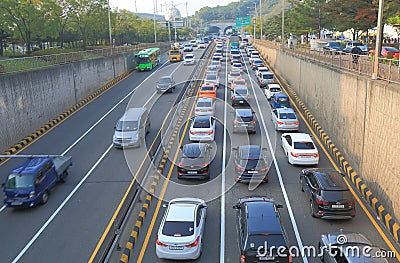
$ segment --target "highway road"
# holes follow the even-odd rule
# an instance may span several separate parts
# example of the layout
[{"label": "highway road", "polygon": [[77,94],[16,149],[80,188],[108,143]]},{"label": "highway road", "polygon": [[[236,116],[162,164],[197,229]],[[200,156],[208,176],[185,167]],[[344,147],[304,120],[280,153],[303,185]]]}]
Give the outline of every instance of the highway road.
[{"label": "highway road", "polygon": [[[71,155],[74,163],[65,184],[58,184],[52,192],[48,204],[30,209],[0,208],[0,262],[87,262],[146,153],[146,147],[123,150],[113,148],[111,144],[114,125],[127,107],[147,106],[150,110],[151,128],[146,141],[148,146],[157,134],[166,115],[183,85],[178,85],[173,94],[155,94],[155,83],[160,76],[172,74],[178,83],[183,83],[188,79],[194,67],[179,63],[169,64],[164,54],[161,66],[155,71],[132,74],[101,96],[74,114],[21,152],[25,154],[62,154]],[[226,86],[226,78],[230,63],[224,62],[220,75],[222,85],[219,89],[216,115],[218,122],[214,146],[216,154],[211,166],[212,175],[209,181],[177,180],[176,168],[170,166],[174,161],[174,153],[170,153],[170,159],[164,172],[166,178],[171,167],[170,180],[166,180],[166,191],[157,193],[160,203],[167,202],[172,198],[186,196],[203,198],[207,201],[208,209],[202,256],[195,262],[238,262],[240,257],[237,242],[237,233],[235,223],[235,212],[231,207],[240,197],[248,195],[265,195],[273,198],[284,206],[281,212],[284,227],[288,235],[289,244],[294,246],[317,245],[321,233],[342,229],[363,233],[376,245],[385,249],[391,250],[358,202],[357,215],[353,220],[330,221],[312,218],[309,211],[309,205],[304,194],[300,192],[298,175],[303,167],[289,165],[280,146],[280,133],[273,130],[269,104],[255,80],[253,71],[249,68],[247,77],[251,93],[251,106],[257,115],[258,125],[256,135],[232,134],[233,109],[230,105],[230,94]],[[231,156],[231,147],[248,143],[261,145],[269,149],[271,164],[268,183],[258,185],[234,184],[235,173]],[[164,262],[155,256],[155,236],[165,209],[155,201],[151,206],[141,231],[130,262]],[[19,160],[11,160],[0,166],[0,180],[4,182],[7,173]],[[320,155],[320,167],[333,167],[332,161],[318,144]],[[185,120],[180,130],[183,144],[188,142]],[[300,131],[311,133],[303,119],[300,124]],[[305,262],[320,262],[314,258],[304,258]],[[196,57],[200,57],[203,51],[195,50]],[[295,258],[293,262],[301,262],[301,258]],[[394,258],[388,262],[398,262]]]}]

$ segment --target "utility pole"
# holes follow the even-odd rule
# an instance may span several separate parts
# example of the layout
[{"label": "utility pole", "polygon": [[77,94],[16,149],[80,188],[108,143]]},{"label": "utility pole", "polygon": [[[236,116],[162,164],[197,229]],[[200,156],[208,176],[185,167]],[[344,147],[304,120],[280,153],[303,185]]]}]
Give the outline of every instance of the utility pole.
[{"label": "utility pole", "polygon": [[262,40],[263,33],[262,22],[262,4],[261,0],[259,1],[259,5],[260,13],[259,11],[260,15],[260,40]]},{"label": "utility pole", "polygon": [[188,10],[188,4],[186,0],[186,27],[189,27],[189,23]]},{"label": "utility pole", "polygon": [[154,14],[153,13],[154,31],[154,42],[157,43],[157,32],[156,28],[157,30],[156,21],[156,12],[157,4],[156,0],[153,0]]},{"label": "utility pole", "polygon": [[107,0],[108,6],[108,16],[109,32],[109,38],[111,50],[111,55],[112,53],[112,46],[113,48],[112,43],[113,45],[112,40],[111,24],[110,13],[110,7],[109,0]]},{"label": "utility pole", "polygon": [[372,75],[372,79],[377,79],[378,75],[379,67],[379,57],[381,49],[381,44],[382,40],[381,37],[383,13],[383,10],[384,0],[379,0],[378,17],[377,30],[376,41],[374,59]]},{"label": "utility pole", "polygon": [[283,0],[282,3],[282,21],[281,36],[281,49],[284,49],[284,17],[285,9],[284,11],[285,5],[285,0]]}]

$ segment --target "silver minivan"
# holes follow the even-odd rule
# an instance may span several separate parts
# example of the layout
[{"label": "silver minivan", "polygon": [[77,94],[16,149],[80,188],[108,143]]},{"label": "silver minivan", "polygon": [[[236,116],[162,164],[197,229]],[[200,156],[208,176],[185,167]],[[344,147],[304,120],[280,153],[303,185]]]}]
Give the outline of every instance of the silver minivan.
[{"label": "silver minivan", "polygon": [[147,108],[129,108],[125,113],[119,120],[114,128],[115,132],[113,138],[113,143],[116,148],[133,147],[140,147],[144,141],[145,135],[149,133],[150,123]]}]

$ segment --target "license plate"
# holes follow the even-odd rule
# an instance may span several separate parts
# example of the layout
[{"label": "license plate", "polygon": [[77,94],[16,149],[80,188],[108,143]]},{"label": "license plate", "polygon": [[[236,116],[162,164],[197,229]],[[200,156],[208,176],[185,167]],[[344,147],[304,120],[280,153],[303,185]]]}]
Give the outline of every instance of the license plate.
[{"label": "license plate", "polygon": [[289,126],[293,124],[291,123],[284,123]]},{"label": "license plate", "polygon": [[239,103],[244,103],[244,101],[239,101]]},{"label": "license plate", "polygon": [[344,208],[344,205],[332,205],[332,208]]},{"label": "license plate", "polygon": [[257,171],[248,171],[248,173],[253,174],[255,174],[259,172]]},{"label": "license plate", "polygon": [[240,126],[245,127],[249,126],[247,125],[249,124],[243,124]]},{"label": "license plate", "polygon": [[266,256],[264,257],[260,257],[259,260],[274,260],[274,256]]},{"label": "license plate", "polygon": [[186,173],[191,174],[197,174],[197,171],[189,171]]},{"label": "license plate", "polygon": [[17,206],[18,204],[18,206],[23,204],[21,203],[23,202],[12,202],[11,205]]},{"label": "license plate", "polygon": [[207,110],[201,110],[201,112],[207,112]]},{"label": "license plate", "polygon": [[185,248],[182,246],[169,246],[169,249],[172,250],[182,250]]}]

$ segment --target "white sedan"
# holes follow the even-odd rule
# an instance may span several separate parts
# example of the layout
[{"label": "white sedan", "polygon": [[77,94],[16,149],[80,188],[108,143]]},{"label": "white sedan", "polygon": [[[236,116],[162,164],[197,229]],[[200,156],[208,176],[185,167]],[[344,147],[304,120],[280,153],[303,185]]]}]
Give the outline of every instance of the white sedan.
[{"label": "white sedan", "polygon": [[309,134],[303,133],[285,133],[281,135],[281,144],[289,163],[293,165],[317,165],[319,161],[319,155],[318,150],[314,144]]},{"label": "white sedan", "polygon": [[273,95],[282,92],[280,85],[275,83],[271,83],[273,84],[267,84],[267,86],[265,86],[265,90],[264,91],[268,101],[269,100],[270,100]]},{"label": "white sedan", "polygon": [[192,121],[190,128],[189,134],[189,138],[191,142],[198,141],[213,141],[215,137],[216,122],[214,117],[210,116],[196,116]]},{"label": "white sedan", "polygon": [[206,218],[207,206],[204,200],[196,198],[177,198],[170,201],[159,228],[156,243],[156,254],[158,258],[177,260],[181,260],[196,259],[200,257]]},{"label": "white sedan", "polygon": [[195,58],[195,57],[193,53],[188,53],[190,54],[186,54],[184,58],[184,65],[194,65],[196,61]]}]

